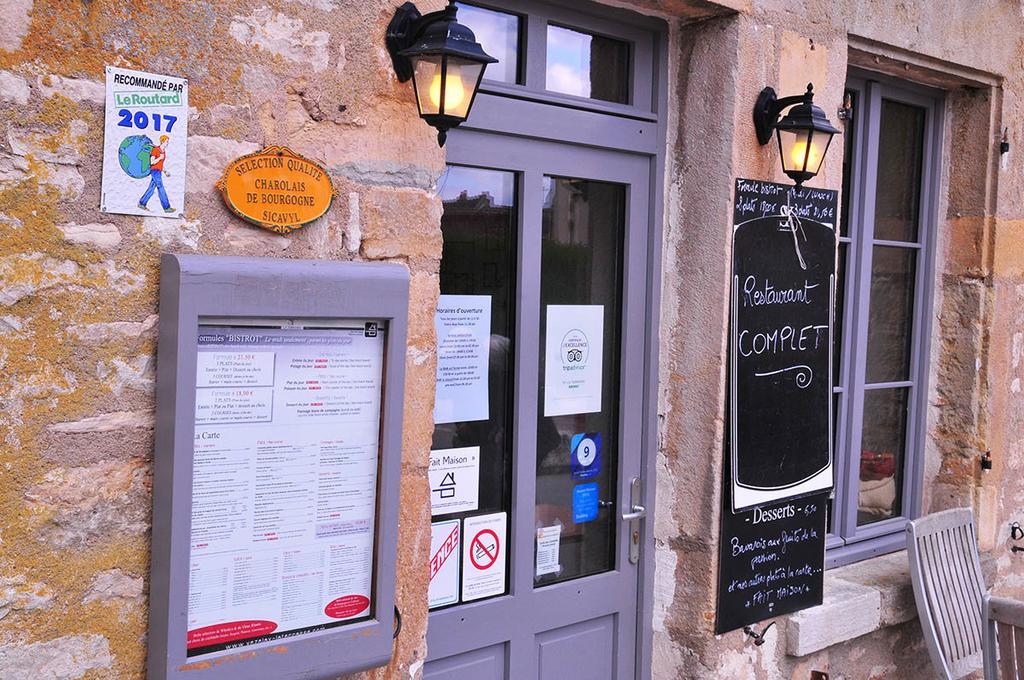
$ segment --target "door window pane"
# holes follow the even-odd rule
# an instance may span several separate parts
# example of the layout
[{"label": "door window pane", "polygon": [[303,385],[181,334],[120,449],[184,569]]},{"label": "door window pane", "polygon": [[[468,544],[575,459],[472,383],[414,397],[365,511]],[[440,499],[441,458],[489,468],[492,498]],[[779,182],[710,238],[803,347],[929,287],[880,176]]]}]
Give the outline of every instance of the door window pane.
[{"label": "door window pane", "polygon": [[[435,424],[432,446],[432,459],[446,451],[478,447],[479,472],[476,510],[437,512],[431,518],[435,522],[506,512],[506,522],[511,510],[512,439],[511,435],[516,243],[517,226],[516,179],[514,173],[449,165],[439,184],[443,207],[442,220],[443,250],[440,268],[441,304],[446,295],[486,296],[490,304],[490,334],[487,349],[487,418],[462,422],[443,422]],[[454,496],[450,482],[467,483],[462,477],[430,484],[432,505]],[[446,559],[458,561],[463,560],[462,550],[456,550]],[[465,452],[450,452],[452,458],[465,456]],[[456,470],[456,475],[465,474],[465,470]]]},{"label": "door window pane", "polygon": [[884,99],[881,106],[874,235],[874,239],[915,242],[918,237],[918,223],[924,138],[925,112],[924,108]]},{"label": "door window pane", "polygon": [[478,42],[486,53],[497,59],[498,62],[487,65],[484,74],[485,79],[515,84],[520,82],[519,53],[520,18],[516,15],[457,2],[458,10],[458,21],[472,30]]},{"label": "door window pane", "polygon": [[902,515],[902,488],[908,406],[909,388],[888,389],[866,390],[864,394],[864,412],[862,442],[860,458],[860,478],[857,519],[858,525],[864,525]]},{"label": "door window pane", "polygon": [[[619,362],[625,186],[586,180],[545,177],[542,221],[540,391],[537,442],[536,522],[538,531],[537,584],[543,585],[613,569],[617,528]],[[541,535],[557,537],[557,546],[542,542]]]},{"label": "door window pane", "polygon": [[625,42],[549,24],[547,34],[546,90],[618,103],[628,103],[629,67],[629,45]]},{"label": "door window pane", "polygon": [[866,376],[866,383],[874,383],[909,379],[913,323],[916,250],[906,248],[875,246],[873,250],[872,270],[870,288]]}]

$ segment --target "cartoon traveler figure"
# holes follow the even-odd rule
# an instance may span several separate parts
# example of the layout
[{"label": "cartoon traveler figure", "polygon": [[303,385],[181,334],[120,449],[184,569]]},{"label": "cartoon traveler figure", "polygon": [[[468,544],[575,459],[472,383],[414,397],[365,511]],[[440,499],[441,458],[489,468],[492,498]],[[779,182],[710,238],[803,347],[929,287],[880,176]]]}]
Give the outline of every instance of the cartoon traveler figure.
[{"label": "cartoon traveler figure", "polygon": [[165,213],[176,212],[170,205],[169,200],[163,184],[164,164],[166,157],[166,147],[170,137],[166,135],[161,135],[159,145],[153,146],[150,152],[149,165],[150,184],[141,198],[138,205],[141,209],[148,210],[148,202],[156,190]]}]

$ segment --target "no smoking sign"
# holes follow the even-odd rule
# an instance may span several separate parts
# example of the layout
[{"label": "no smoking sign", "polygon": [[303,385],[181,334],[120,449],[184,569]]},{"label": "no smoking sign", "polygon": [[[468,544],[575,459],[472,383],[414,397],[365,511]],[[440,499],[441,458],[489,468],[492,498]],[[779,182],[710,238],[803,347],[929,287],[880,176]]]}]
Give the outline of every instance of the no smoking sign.
[{"label": "no smoking sign", "polygon": [[466,518],[463,525],[463,563],[462,598],[464,602],[505,593],[506,563],[505,547],[507,515],[503,512]]}]

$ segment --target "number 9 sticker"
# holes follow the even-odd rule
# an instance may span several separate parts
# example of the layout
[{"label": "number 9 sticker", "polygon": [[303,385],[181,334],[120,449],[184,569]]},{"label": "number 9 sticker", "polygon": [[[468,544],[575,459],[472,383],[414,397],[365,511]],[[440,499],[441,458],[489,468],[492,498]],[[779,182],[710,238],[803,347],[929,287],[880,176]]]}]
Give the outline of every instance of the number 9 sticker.
[{"label": "number 9 sticker", "polygon": [[572,437],[570,459],[571,477],[578,480],[591,478],[599,474],[601,466],[601,433],[578,433]]}]

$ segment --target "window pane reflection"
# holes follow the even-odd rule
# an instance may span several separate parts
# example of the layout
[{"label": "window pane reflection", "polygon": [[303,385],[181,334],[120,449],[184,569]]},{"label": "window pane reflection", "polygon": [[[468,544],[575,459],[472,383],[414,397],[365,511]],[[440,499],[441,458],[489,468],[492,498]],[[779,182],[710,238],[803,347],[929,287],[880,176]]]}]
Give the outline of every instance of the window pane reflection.
[{"label": "window pane reflection", "polygon": [[913,324],[916,250],[912,249],[882,246],[874,246],[873,251],[869,312],[867,350],[866,382],[874,383],[909,379]]},{"label": "window pane reflection", "polygon": [[[465,447],[480,447],[478,508],[474,511],[432,515],[433,522],[501,512],[511,513],[511,481],[512,459],[511,443],[513,338],[517,217],[515,204],[516,178],[514,173],[449,165],[439,184],[443,207],[442,220],[443,250],[440,268],[440,290],[442,295],[490,296],[491,310],[487,384],[488,420],[435,424],[432,446],[434,451]],[[431,489],[432,501],[437,501],[440,490]],[[460,551],[448,559],[463,559]]]},{"label": "window pane reflection", "polygon": [[[619,360],[625,189],[622,185],[574,179],[545,177],[542,228],[540,390],[537,440],[536,527],[558,537],[557,554],[538,555],[536,584],[544,585],[613,569],[615,538],[619,523],[616,513],[618,449]],[[571,378],[562,371],[548,382],[545,349],[550,341],[566,346],[565,340],[580,328],[584,328],[589,347],[601,349],[579,358],[562,360],[585,370],[596,363],[601,375],[600,406],[577,405],[571,393]],[[589,440],[598,452],[589,468],[580,468],[581,457],[573,454]],[[550,321],[570,330],[548,339]],[[549,417],[546,396],[561,400]],[[548,313],[554,311],[559,314],[558,321]]]},{"label": "window pane reflection", "polygon": [[860,459],[860,484],[858,496],[858,525],[863,525],[902,515],[902,487],[908,408],[909,387],[889,389],[867,390],[864,394],[864,407],[863,432]]},{"label": "window pane reflection", "polygon": [[549,24],[547,32],[546,90],[618,103],[628,103],[629,48],[628,43]]},{"label": "window pane reflection", "polygon": [[486,53],[496,58],[498,62],[487,65],[484,75],[485,79],[515,84],[519,82],[519,52],[520,18],[516,15],[457,2],[458,10],[458,21],[472,30],[478,42]]},{"label": "window pane reflection", "polygon": [[883,99],[880,123],[877,186],[874,239],[912,242],[917,241],[925,118],[925,112],[923,108]]}]

